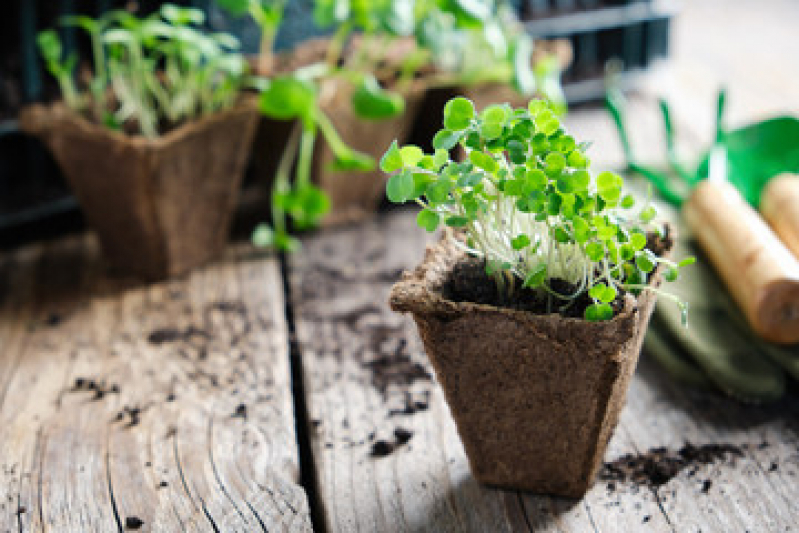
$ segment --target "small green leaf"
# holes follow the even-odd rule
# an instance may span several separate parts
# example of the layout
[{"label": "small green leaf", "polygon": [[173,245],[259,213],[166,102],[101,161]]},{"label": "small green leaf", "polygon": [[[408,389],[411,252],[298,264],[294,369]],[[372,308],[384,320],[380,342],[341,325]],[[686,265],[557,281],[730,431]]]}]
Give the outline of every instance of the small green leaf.
[{"label": "small green leaf", "polygon": [[487,122],[483,122],[480,126],[480,133],[483,138],[487,140],[492,140],[496,139],[502,135],[504,128],[503,124],[499,123]]},{"label": "small green leaf", "polygon": [[657,260],[652,253],[648,250],[644,250],[637,253],[635,259],[636,266],[642,271],[646,273],[650,273],[654,270]]},{"label": "small green leaf", "polygon": [[458,185],[462,187],[473,187],[480,183],[483,179],[483,174],[479,172],[472,172],[461,176],[458,180]]},{"label": "small green leaf", "polygon": [[537,117],[541,113],[546,110],[548,110],[548,107],[545,101],[540,99],[532,99],[528,104],[528,111],[532,117]]},{"label": "small green leaf", "polygon": [[431,184],[427,188],[425,194],[429,202],[435,204],[440,204],[444,203],[448,200],[452,185],[446,178],[442,178]]},{"label": "small green leaf", "polygon": [[400,94],[384,90],[372,75],[366,75],[362,80],[352,95],[352,105],[353,109],[358,116],[364,119],[378,121],[397,116],[403,113],[405,108],[405,102],[403,98]]},{"label": "small green leaf", "polygon": [[495,159],[490,155],[482,152],[476,151],[472,151],[469,156],[471,162],[477,167],[492,173],[497,171],[499,167]]},{"label": "small green leaf", "polygon": [[585,155],[580,152],[575,150],[570,153],[567,159],[569,166],[574,168],[583,169],[588,166],[588,160]]},{"label": "small green leaf", "polygon": [[434,232],[438,227],[440,220],[439,214],[427,209],[423,209],[417,216],[417,224],[424,229],[429,232]]},{"label": "small green leaf", "polygon": [[566,160],[562,154],[556,152],[552,152],[546,156],[545,161],[548,170],[559,171],[563,169],[566,165]]},{"label": "small green leaf", "polygon": [[460,131],[455,131],[444,129],[436,133],[432,142],[434,149],[442,149],[449,150],[455,147],[464,133]]},{"label": "small green leaf", "polygon": [[640,220],[644,223],[648,223],[652,221],[656,217],[657,213],[656,209],[652,206],[649,206],[642,210],[639,216]]},{"label": "small green leaf", "polygon": [[587,307],[584,314],[584,318],[589,321],[593,321],[595,322],[609,320],[613,317],[613,312],[612,307],[607,303],[603,303],[601,304],[594,304]]},{"label": "small green leaf", "polygon": [[636,231],[631,234],[630,239],[630,243],[635,250],[636,251],[643,250],[646,246],[647,242],[647,238],[642,232]]},{"label": "small green leaf", "polygon": [[523,283],[523,286],[529,288],[535,288],[543,285],[547,278],[547,265],[543,263],[540,263],[527,275]]},{"label": "small green leaf", "polygon": [[274,237],[275,235],[273,229],[268,224],[260,223],[256,227],[251,236],[252,244],[257,247],[270,247],[274,245]]},{"label": "small green leaf", "polygon": [[283,76],[272,79],[267,87],[260,95],[260,109],[263,114],[279,120],[290,120],[296,118],[308,119],[314,115],[316,104],[316,88],[311,82],[290,76]]},{"label": "small green leaf", "polygon": [[406,145],[408,146],[403,146],[400,150],[402,161],[404,166],[409,167],[416,166],[419,161],[421,160],[424,155],[422,149],[416,146],[412,145]]},{"label": "small green leaf", "polygon": [[470,221],[469,218],[461,216],[451,216],[446,219],[446,225],[457,228],[463,227],[469,224]]},{"label": "small green leaf", "polygon": [[632,208],[635,204],[635,200],[633,196],[631,195],[625,195],[622,199],[620,205],[623,209],[628,209]]},{"label": "small green leaf", "polygon": [[380,167],[383,172],[390,173],[403,168],[404,162],[403,156],[396,140],[394,140],[380,161]]},{"label": "small green leaf", "polygon": [[586,254],[592,261],[597,262],[601,260],[604,257],[605,253],[604,247],[598,242],[592,242],[586,245],[585,250]]},{"label": "small green leaf", "polygon": [[463,97],[457,97],[448,101],[444,109],[444,125],[446,129],[460,131],[469,127],[475,114],[474,106],[471,101]]},{"label": "small green leaf", "polygon": [[449,151],[445,149],[436,149],[433,158],[433,163],[436,169],[439,169],[449,161]]},{"label": "small green leaf", "polygon": [[485,108],[481,115],[482,120],[487,123],[491,123],[504,124],[509,117],[509,112],[505,105],[491,105]]},{"label": "small green leaf", "polygon": [[676,282],[679,277],[679,269],[675,268],[668,268],[664,274],[664,279],[669,282],[674,282],[675,280]]},{"label": "small green leaf", "polygon": [[390,177],[386,186],[386,193],[389,200],[395,203],[403,203],[412,198],[415,189],[413,175],[409,170],[405,170],[400,173],[393,175]]},{"label": "small green leaf", "polygon": [[689,266],[695,263],[696,262],[696,258],[692,256],[683,259],[678,263],[679,267],[684,267]]},{"label": "small green leaf", "polygon": [[532,191],[540,191],[545,189],[548,183],[548,178],[544,172],[539,169],[535,169],[528,172],[526,178],[528,186]]},{"label": "small green leaf", "polygon": [[527,235],[523,234],[519,234],[511,240],[511,245],[514,250],[520,250],[530,245],[530,239]]},{"label": "small green leaf", "polygon": [[330,170],[338,172],[351,171],[369,171],[375,169],[376,163],[372,157],[366,154],[350,149],[336,154],[336,159],[326,167]]}]

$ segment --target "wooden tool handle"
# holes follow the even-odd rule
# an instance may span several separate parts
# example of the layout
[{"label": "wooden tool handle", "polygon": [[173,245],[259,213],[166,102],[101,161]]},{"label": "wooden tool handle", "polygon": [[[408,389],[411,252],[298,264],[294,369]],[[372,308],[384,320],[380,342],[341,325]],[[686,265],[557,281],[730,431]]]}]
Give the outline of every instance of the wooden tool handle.
[{"label": "wooden tool handle", "polygon": [[785,246],[753,208],[749,206],[733,186],[725,182],[705,181],[696,187],[682,211],[696,238],[722,278],[755,332],[765,340],[786,344],[799,342],[799,261]]},{"label": "wooden tool handle", "polygon": [[793,252],[795,256],[799,257],[799,175],[787,173],[771,179],[764,189],[761,197],[760,212],[789,250]]}]

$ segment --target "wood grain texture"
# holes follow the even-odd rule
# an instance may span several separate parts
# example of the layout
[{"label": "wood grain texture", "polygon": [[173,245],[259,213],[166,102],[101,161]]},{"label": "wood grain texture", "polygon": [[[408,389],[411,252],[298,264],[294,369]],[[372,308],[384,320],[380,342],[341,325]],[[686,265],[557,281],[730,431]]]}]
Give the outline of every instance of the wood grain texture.
[{"label": "wood grain texture", "polygon": [[137,528],[142,531],[309,531],[311,527],[306,495],[300,486],[282,284],[276,260],[241,247],[232,249],[226,259],[183,279],[145,287],[105,277],[93,239],[76,238],[6,256],[0,265],[4,298],[0,314],[0,499],[0,531],[112,531]]}]

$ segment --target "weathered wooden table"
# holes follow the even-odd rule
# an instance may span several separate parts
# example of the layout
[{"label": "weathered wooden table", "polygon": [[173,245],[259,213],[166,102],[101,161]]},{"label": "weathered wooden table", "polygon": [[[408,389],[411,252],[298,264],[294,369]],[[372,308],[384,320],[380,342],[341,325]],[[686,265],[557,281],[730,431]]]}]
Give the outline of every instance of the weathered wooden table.
[{"label": "weathered wooden table", "polygon": [[[183,279],[147,286],[107,277],[93,237],[77,236],[0,255],[0,531],[101,532],[123,530],[160,531],[577,531],[799,531],[799,403],[795,395],[769,408],[746,407],[714,394],[688,390],[672,383],[644,354],[605,460],[613,465],[581,502],[485,488],[474,482],[448,410],[409,319],[388,311],[386,294],[401,270],[417,263],[429,238],[415,226],[411,211],[395,210],[363,225],[307,236],[303,251],[284,261],[243,244],[231,246],[226,258]],[[668,70],[651,76],[630,111],[635,146],[644,156],[662,158],[655,95],[665,91],[673,98],[684,145],[693,149],[712,138],[713,98],[719,79],[730,81],[730,125],[780,111],[799,112],[795,25],[799,11],[794,3],[774,0],[753,12],[719,0],[691,5],[677,25],[675,59]],[[600,166],[619,166],[620,152],[604,110],[576,109],[568,120],[576,136],[595,139],[594,160]],[[667,480],[645,469],[645,459],[686,452],[685,443],[730,445],[729,451],[705,457],[687,453],[687,466]],[[758,41],[736,38],[757,28]]]}]

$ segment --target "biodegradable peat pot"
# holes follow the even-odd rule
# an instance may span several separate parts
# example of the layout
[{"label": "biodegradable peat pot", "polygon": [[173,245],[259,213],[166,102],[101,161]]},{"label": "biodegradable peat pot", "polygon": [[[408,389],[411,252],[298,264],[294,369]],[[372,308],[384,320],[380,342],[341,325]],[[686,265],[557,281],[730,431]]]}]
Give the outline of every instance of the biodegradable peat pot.
[{"label": "biodegradable peat pot", "polygon": [[258,115],[254,103],[248,99],[230,109],[179,127],[156,139],[124,135],[88,121],[59,103],[51,106],[35,105],[25,110],[20,119],[24,130],[42,138],[56,158],[75,194],[89,223],[97,232],[104,252],[111,265],[118,271],[151,280],[156,280],[183,273],[211,259],[222,251],[227,241],[230,222],[251,144]]},{"label": "biodegradable peat pot", "polygon": [[[425,82],[418,80],[412,82],[407,90],[398,91],[405,99],[405,110],[401,115],[387,120],[371,121],[356,116],[351,104],[353,86],[342,79],[325,80],[320,100],[321,109],[330,119],[344,142],[354,149],[370,155],[378,162],[395,138],[402,144],[409,135],[425,92]],[[385,187],[388,176],[378,169],[366,172],[350,171],[336,171],[329,169],[336,157],[324,140],[320,138],[314,151],[313,169],[314,181],[330,196],[331,210],[322,222],[324,226],[333,226],[358,221],[374,214],[385,194]]]},{"label": "biodegradable peat pot", "polygon": [[[414,272],[406,273],[390,292],[391,309],[412,314],[449,405],[470,462],[473,474],[480,482],[501,487],[578,498],[587,491],[599,467],[623,405],[629,382],[635,369],[645,330],[655,302],[655,294],[646,290],[637,298],[626,294],[622,310],[608,322],[592,322],[553,314],[538,315],[523,311],[480,304],[447,300],[442,293],[448,275],[465,254],[447,236],[438,244],[428,248],[424,261]],[[659,270],[650,278],[653,286],[660,284]]]}]

